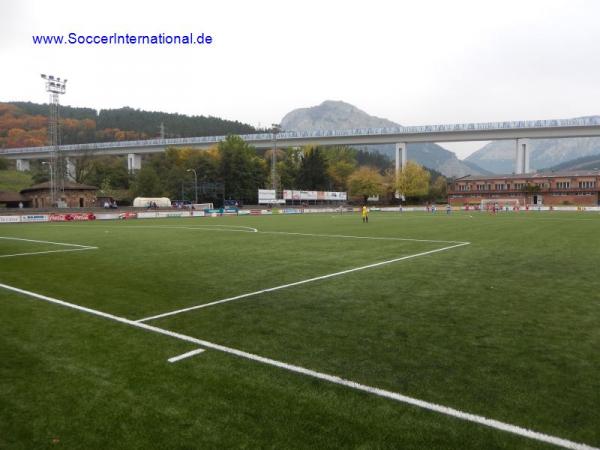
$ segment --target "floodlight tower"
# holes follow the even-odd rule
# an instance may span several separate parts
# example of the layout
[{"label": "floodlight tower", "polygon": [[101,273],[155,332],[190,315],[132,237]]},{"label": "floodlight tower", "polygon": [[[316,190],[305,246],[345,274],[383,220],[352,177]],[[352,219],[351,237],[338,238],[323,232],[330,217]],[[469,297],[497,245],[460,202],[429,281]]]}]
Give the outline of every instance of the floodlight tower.
[{"label": "floodlight tower", "polygon": [[50,166],[53,170],[54,174],[54,178],[51,182],[50,188],[52,203],[55,204],[64,190],[64,183],[66,172],[66,165],[63,157],[60,152],[61,134],[60,136],[59,95],[65,94],[67,79],[62,79],[51,75],[41,74],[41,78],[45,79],[45,86],[46,90],[49,94],[49,103],[50,111],[48,128],[49,134],[48,138],[49,144],[52,148]]},{"label": "floodlight tower", "polygon": [[272,189],[275,190],[277,189],[276,174],[276,159],[277,139],[277,135],[281,130],[280,124],[275,124],[275,122],[272,126],[273,145],[272,156],[272,166],[271,170],[272,184]]}]

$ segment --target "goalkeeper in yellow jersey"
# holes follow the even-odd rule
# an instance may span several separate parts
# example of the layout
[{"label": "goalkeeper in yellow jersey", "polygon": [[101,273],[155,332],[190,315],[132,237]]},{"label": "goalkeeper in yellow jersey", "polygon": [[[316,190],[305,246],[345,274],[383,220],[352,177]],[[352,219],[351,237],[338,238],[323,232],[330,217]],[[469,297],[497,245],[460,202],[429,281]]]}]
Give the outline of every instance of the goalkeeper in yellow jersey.
[{"label": "goalkeeper in yellow jersey", "polygon": [[362,208],[362,219],[363,223],[368,223],[368,209],[366,205],[365,204]]}]

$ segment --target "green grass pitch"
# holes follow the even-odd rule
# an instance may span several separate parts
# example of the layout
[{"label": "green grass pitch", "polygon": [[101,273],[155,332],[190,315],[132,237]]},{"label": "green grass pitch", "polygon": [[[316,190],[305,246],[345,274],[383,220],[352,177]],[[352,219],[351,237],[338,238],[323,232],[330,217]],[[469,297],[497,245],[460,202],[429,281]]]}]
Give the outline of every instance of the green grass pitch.
[{"label": "green grass pitch", "polygon": [[[372,213],[368,224],[362,224],[359,214],[239,217],[0,225],[0,296],[0,449],[370,448],[482,449],[555,448],[552,444],[380,396],[217,349],[222,346],[519,427],[592,448],[600,446],[600,214],[513,212],[492,216],[485,213],[424,214]],[[33,297],[29,292],[111,315],[103,317]],[[154,327],[216,344],[210,348],[153,331]],[[201,347],[207,351],[170,364],[169,359]],[[166,313],[233,298],[229,301],[161,317]]]}]

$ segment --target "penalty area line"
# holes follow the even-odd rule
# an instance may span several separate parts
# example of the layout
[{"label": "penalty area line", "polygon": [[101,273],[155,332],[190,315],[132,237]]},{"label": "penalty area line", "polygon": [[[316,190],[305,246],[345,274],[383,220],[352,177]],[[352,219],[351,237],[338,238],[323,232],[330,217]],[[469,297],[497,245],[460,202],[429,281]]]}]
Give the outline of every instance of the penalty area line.
[{"label": "penalty area line", "polygon": [[448,250],[471,244],[468,242],[463,242],[458,244],[428,251],[392,259],[349,269],[303,280],[243,294],[228,298],[167,312],[137,320],[137,322],[144,322],[157,319],[175,315],[195,310],[209,307],[250,297],[265,293],[276,291],[309,283],[322,280],[340,276],[355,272],[390,264],[405,260],[423,256]]},{"label": "penalty area line", "polygon": [[74,244],[69,243],[57,242],[41,240],[37,240],[21,238],[11,237],[6,237],[0,236],[0,239],[20,241],[38,243],[42,243],[55,245],[72,247],[76,247],[89,249],[92,248],[96,249],[97,247],[90,246],[86,245]]},{"label": "penalty area line", "polygon": [[350,239],[376,240],[393,241],[401,241],[418,242],[435,243],[458,244],[469,244],[469,242],[459,241],[434,240],[407,238],[389,237],[367,236],[348,235],[326,234],[305,233],[297,232],[273,231],[258,231],[259,234],[289,235],[296,236],[319,237],[331,238]]},{"label": "penalty area line", "polygon": [[[124,230],[147,229],[175,229],[201,231],[237,232],[252,233],[257,233],[258,229],[253,227],[232,225],[226,225],[212,224],[210,225],[180,226],[172,225],[111,225],[107,226],[99,225],[87,225],[79,229],[100,228],[108,230]],[[66,228],[64,227],[76,226],[75,224],[66,224],[62,225],[46,225],[48,226],[59,227]],[[139,219],[143,221],[147,219]]]},{"label": "penalty area line", "polygon": [[0,258],[16,257],[21,256],[28,256],[44,254],[56,253],[73,252],[79,251],[94,250],[99,248],[97,247],[88,247],[84,248],[70,249],[57,250],[34,252],[23,253],[4,255],[0,255]]},{"label": "penalty area line", "polygon": [[466,412],[450,407],[425,401],[420,399],[356,382],[332,375],[232,348],[154,326],[134,321],[97,310],[18,288],[0,283],[1,288],[40,300],[88,313],[138,328],[184,341],[264,364],[352,389],[438,413],[498,430],[561,447],[574,450],[600,450],[599,448],[561,438],[486,417]]},{"label": "penalty area line", "polygon": [[40,240],[29,239],[12,237],[8,237],[0,236],[0,240],[4,240],[21,241],[26,242],[48,244],[69,247],[76,247],[74,248],[56,250],[52,250],[33,252],[26,252],[13,254],[1,255],[0,254],[0,258],[16,257],[21,256],[28,256],[44,254],[57,253],[80,251],[93,250],[99,249],[97,248],[99,247],[84,245]]}]

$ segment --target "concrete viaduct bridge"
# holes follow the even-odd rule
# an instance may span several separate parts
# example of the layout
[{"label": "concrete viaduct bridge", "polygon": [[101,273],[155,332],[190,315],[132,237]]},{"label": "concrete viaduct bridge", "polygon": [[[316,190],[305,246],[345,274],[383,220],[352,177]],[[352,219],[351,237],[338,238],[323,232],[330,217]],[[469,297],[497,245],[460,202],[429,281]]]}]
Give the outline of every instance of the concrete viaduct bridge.
[{"label": "concrete viaduct bridge", "polygon": [[[396,144],[396,171],[400,170],[407,162],[407,144],[411,143],[510,140],[515,140],[515,173],[526,173],[530,172],[529,159],[529,139],[589,137],[600,137],[600,118],[582,118],[577,119],[478,123],[414,126],[386,128],[365,128],[346,130],[285,131],[274,135],[270,133],[242,135],[242,139],[257,148],[296,147],[307,145],[345,145]],[[168,147],[182,147],[206,149],[224,140],[226,136],[191,137],[190,138],[160,139],[67,145],[61,145],[59,151],[68,158],[89,154],[106,155],[127,155],[128,169],[132,171],[141,169],[142,154],[162,152]],[[29,170],[29,160],[49,158],[53,147],[29,147],[0,150],[0,156],[17,160],[17,169],[22,171]],[[73,164],[72,160],[67,164]]]}]

